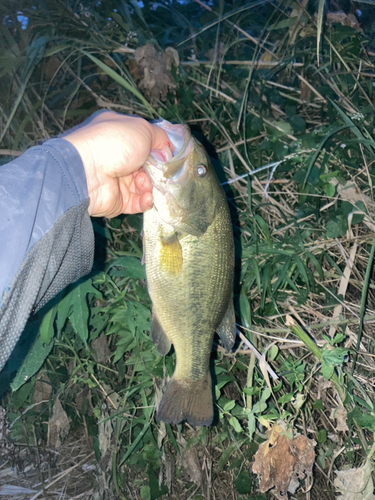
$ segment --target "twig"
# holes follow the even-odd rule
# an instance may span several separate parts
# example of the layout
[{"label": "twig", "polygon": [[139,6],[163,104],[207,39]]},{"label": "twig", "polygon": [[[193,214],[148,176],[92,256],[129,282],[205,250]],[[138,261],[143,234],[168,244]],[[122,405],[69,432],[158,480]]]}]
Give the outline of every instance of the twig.
[{"label": "twig", "polygon": [[[262,360],[262,356],[258,351],[251,343],[240,331],[237,327],[236,330],[237,334],[248,348],[250,348],[260,362]],[[268,372],[274,380],[278,380],[279,378],[277,375],[269,365],[267,362],[266,367]]]}]

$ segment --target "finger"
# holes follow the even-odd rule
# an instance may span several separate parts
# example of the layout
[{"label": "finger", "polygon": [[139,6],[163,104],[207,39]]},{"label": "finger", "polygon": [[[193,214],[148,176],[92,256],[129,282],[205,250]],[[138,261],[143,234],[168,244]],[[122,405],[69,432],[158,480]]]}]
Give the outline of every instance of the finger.
[{"label": "finger", "polygon": [[150,192],[145,193],[141,194],[132,193],[129,198],[128,203],[126,207],[124,207],[123,213],[128,214],[134,214],[144,212],[150,209],[153,205],[153,198]]},{"label": "finger", "polygon": [[149,191],[149,192],[152,191],[153,186],[151,181],[149,177],[145,172],[141,170],[135,174],[134,181],[135,187],[138,192],[141,193]]}]

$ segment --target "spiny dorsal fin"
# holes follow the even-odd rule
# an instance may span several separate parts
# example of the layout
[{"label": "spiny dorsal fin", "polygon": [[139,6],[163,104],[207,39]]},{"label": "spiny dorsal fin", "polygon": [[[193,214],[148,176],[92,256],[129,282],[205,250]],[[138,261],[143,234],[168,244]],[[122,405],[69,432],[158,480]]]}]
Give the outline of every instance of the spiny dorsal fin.
[{"label": "spiny dorsal fin", "polygon": [[231,298],[227,310],[223,318],[221,323],[217,329],[217,333],[219,336],[227,352],[231,350],[235,342],[236,335],[235,316],[233,301]]},{"label": "spiny dorsal fin", "polygon": [[152,316],[151,333],[151,337],[154,344],[159,354],[164,356],[168,353],[171,347],[171,343],[160,324],[156,316],[153,312]]}]

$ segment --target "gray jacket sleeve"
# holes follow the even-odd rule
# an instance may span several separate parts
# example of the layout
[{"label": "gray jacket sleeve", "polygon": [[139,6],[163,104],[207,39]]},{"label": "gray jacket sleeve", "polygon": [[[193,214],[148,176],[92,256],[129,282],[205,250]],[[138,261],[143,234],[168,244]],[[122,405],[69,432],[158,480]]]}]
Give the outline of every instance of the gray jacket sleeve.
[{"label": "gray jacket sleeve", "polygon": [[69,142],[62,139],[53,139],[40,146],[32,148],[17,159],[0,167],[0,212],[1,216],[0,233],[0,372],[20,337],[29,316],[38,310],[66,286],[88,273],[92,269],[94,250],[94,238],[92,226],[87,210],[89,203],[85,174],[81,159],[76,149]]}]

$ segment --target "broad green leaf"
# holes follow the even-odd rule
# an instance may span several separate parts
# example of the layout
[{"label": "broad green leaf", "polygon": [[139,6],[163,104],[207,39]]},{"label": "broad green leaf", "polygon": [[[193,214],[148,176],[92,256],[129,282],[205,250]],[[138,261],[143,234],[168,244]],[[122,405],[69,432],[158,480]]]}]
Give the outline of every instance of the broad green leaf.
[{"label": "broad green leaf", "polygon": [[251,440],[255,431],[256,422],[255,420],[255,416],[253,411],[252,411],[247,414],[248,422],[248,428],[249,436],[250,440]]},{"label": "broad green leaf", "polygon": [[250,477],[249,471],[245,469],[243,469],[240,473],[238,477],[235,479],[234,484],[237,490],[240,495],[245,495],[250,493],[251,492],[252,480]]},{"label": "broad green leaf", "polygon": [[125,317],[126,324],[132,333],[139,338],[141,332],[146,332],[150,331],[151,323],[151,314],[150,310],[138,302],[131,301],[127,301],[127,311]]},{"label": "broad green leaf", "polygon": [[47,344],[43,342],[40,335],[38,335],[34,343],[26,357],[21,366],[17,372],[16,376],[11,384],[12,391],[16,391],[28,380],[38,371],[51,351],[54,344],[54,340],[53,339]]},{"label": "broad green leaf", "polygon": [[225,412],[229,412],[234,408],[235,404],[236,404],[234,400],[232,400],[228,401],[224,406],[223,409]]},{"label": "broad green leaf", "polygon": [[111,268],[116,267],[122,268],[130,278],[137,279],[146,279],[145,269],[144,265],[141,264],[140,260],[134,257],[126,256],[122,256],[124,257],[119,257],[111,261],[106,268],[107,273]]},{"label": "broad green leaf", "polygon": [[375,433],[375,415],[367,413],[366,413],[361,409],[357,406],[355,406],[355,407],[352,411],[347,414],[347,421],[348,423],[352,421],[354,419],[358,425],[367,429],[373,433]]},{"label": "broad green leaf", "polygon": [[72,306],[72,311],[70,315],[70,320],[75,331],[86,345],[89,333],[88,329],[89,309],[87,301],[87,294],[92,293],[96,295],[98,292],[92,285],[91,279],[86,279],[74,288],[69,294]]},{"label": "broad green leaf", "polygon": [[56,314],[57,310],[57,306],[54,306],[47,312],[43,318],[42,322],[39,329],[39,334],[42,340],[45,344],[49,344],[53,337],[55,332],[53,327]]},{"label": "broad green leaf", "polygon": [[344,235],[348,228],[347,219],[341,214],[328,221],[326,227],[326,233],[328,238],[337,238]]},{"label": "broad green leaf", "polygon": [[229,419],[229,424],[234,428],[236,432],[241,433],[243,432],[243,430],[237,418],[233,416]]}]

